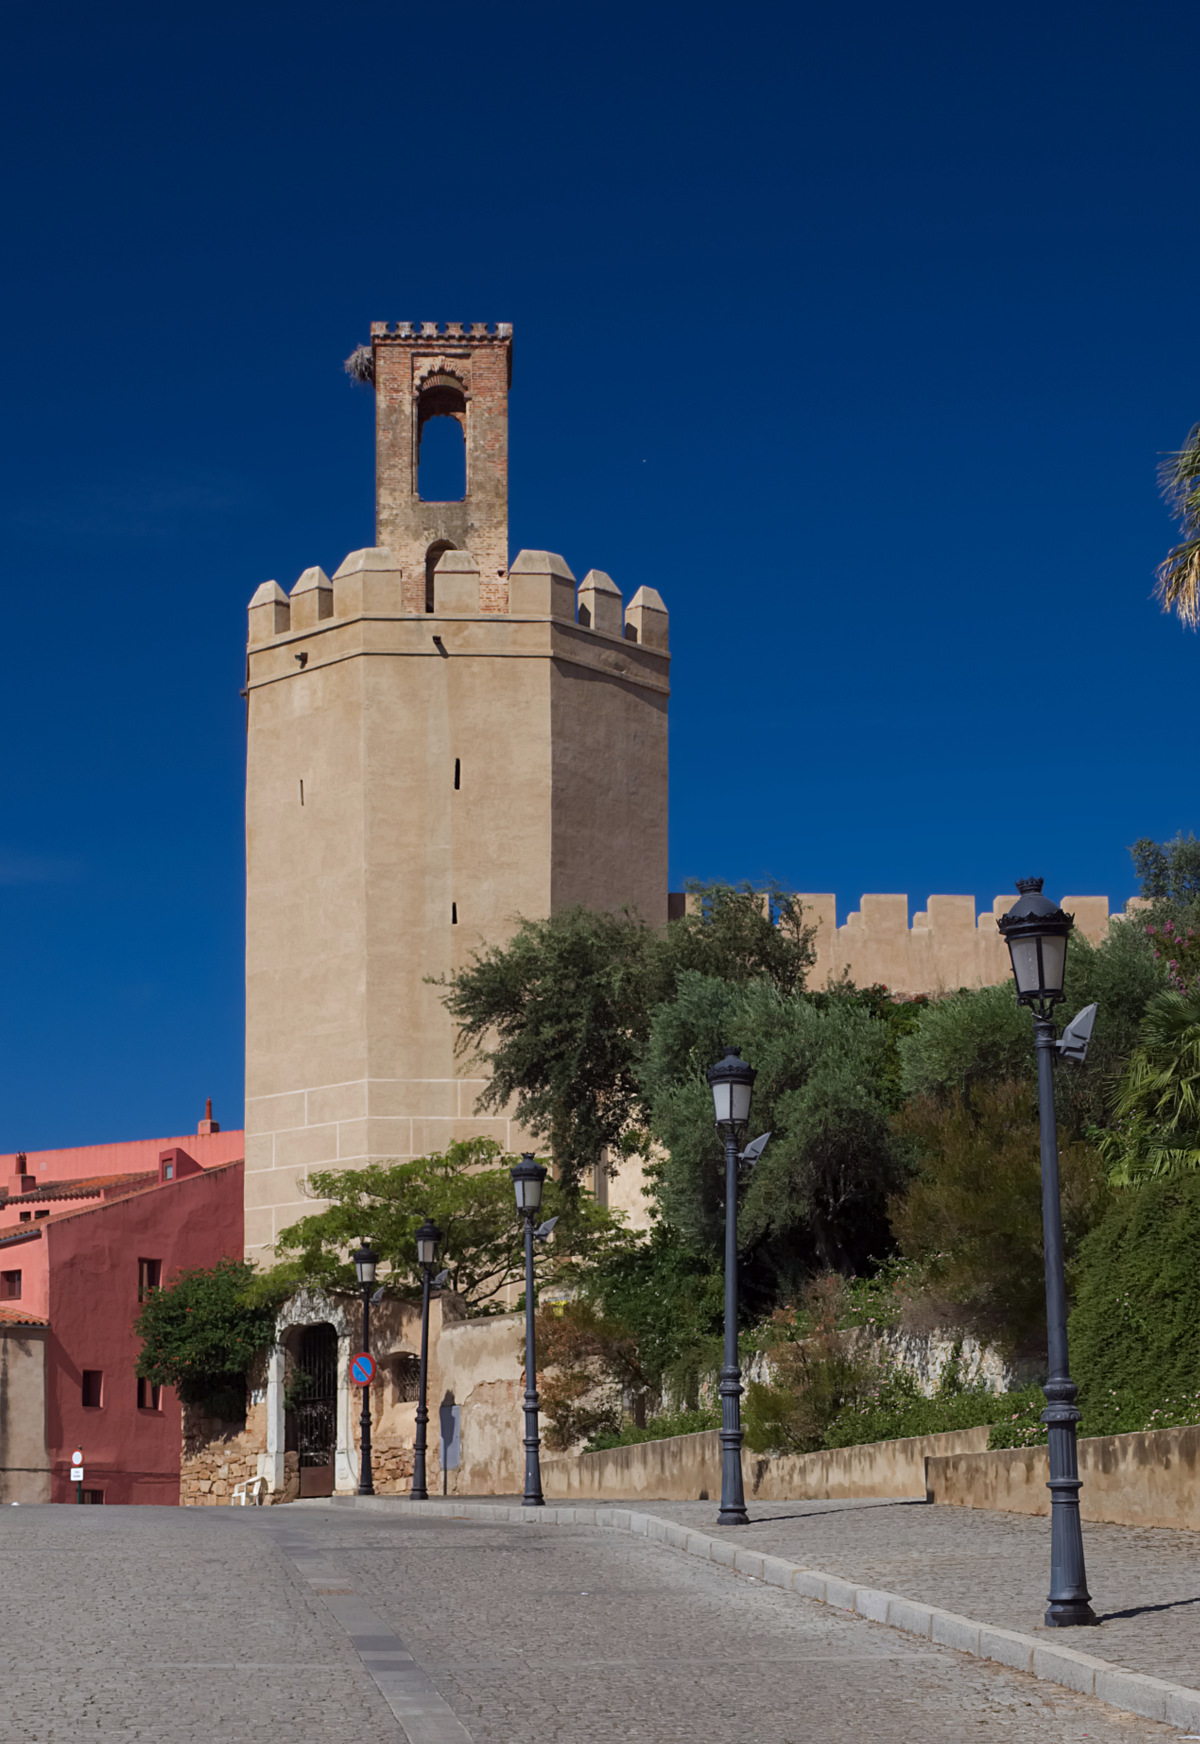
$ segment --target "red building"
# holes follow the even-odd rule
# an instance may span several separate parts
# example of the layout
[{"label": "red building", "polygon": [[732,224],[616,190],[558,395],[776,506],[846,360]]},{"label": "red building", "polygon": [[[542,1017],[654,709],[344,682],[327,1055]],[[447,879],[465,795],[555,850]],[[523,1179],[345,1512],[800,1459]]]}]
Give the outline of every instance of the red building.
[{"label": "red building", "polygon": [[203,1132],[193,1138],[19,1155],[0,1161],[13,1169],[0,1202],[0,1501],[75,1501],[76,1487],[69,1477],[70,1457],[76,1447],[83,1450],[86,1499],[111,1503],[179,1503],[181,1409],[172,1388],[153,1388],[134,1374],[140,1343],[132,1328],[146,1293],[184,1270],[244,1253],[242,1134]]}]

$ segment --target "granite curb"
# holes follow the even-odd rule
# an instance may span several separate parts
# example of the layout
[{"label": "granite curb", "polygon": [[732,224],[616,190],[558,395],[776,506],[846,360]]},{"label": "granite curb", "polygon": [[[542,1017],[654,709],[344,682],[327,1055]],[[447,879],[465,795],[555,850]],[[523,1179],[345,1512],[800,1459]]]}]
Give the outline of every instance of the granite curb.
[{"label": "granite curb", "polygon": [[658,1541],[756,1580],[977,1657],[1002,1664],[1145,1718],[1200,1732],[1200,1690],[1127,1670],[1117,1664],[1041,1638],[984,1624],[942,1609],[757,1552],[648,1513],[616,1507],[525,1506],[438,1498],[422,1503],[399,1497],[340,1496],[291,1505],[304,1507],[335,1506],[543,1526],[586,1525],[623,1530]]}]

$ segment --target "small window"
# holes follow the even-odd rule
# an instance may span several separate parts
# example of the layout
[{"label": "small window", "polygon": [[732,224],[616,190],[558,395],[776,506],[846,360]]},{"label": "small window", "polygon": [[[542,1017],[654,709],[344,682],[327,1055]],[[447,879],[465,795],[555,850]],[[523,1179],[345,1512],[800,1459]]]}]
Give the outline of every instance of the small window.
[{"label": "small window", "polygon": [[153,1383],[142,1377],[138,1377],[137,1388],[137,1401],[139,1409],[156,1412],[161,1412],[161,1386]]},{"label": "small window", "polygon": [[19,1269],[0,1272],[0,1299],[9,1300],[20,1300],[22,1293],[22,1273]]},{"label": "small window", "polygon": [[170,1180],[174,1178],[174,1163],[168,1163],[164,1165],[164,1180]]},{"label": "small window", "polygon": [[19,1214],[19,1221],[22,1223],[29,1223],[32,1219],[32,1212],[28,1211],[21,1211]]},{"label": "small window", "polygon": [[451,920],[453,925],[456,925],[458,920],[457,913],[457,906],[456,902],[452,902],[452,911]]},{"label": "small window", "polygon": [[102,1404],[102,1383],[103,1375],[102,1371],[84,1369],[82,1373],[82,1405],[86,1408],[100,1408]]},{"label": "small window", "polygon": [[396,1400],[400,1403],[417,1401],[419,1396],[420,1363],[416,1355],[400,1354],[393,1359],[392,1365],[396,1391]]},{"label": "small window", "polygon": [[454,767],[454,790],[460,790],[461,780],[461,761],[456,757]]},{"label": "small window", "polygon": [[104,1501],[104,1490],[92,1488],[93,1489],[81,1489],[80,1496],[81,1502],[86,1505],[102,1505]]},{"label": "small window", "polygon": [[138,1303],[145,1303],[160,1286],[161,1274],[161,1260],[138,1258]]},{"label": "small window", "polygon": [[37,1220],[48,1218],[50,1214],[50,1210],[48,1208],[35,1211],[34,1214],[34,1219]]}]

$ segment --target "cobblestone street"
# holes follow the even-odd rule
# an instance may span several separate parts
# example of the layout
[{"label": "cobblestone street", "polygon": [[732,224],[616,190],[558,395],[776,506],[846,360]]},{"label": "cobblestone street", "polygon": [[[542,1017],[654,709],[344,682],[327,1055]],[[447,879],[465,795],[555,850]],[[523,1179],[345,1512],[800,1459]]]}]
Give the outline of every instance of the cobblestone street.
[{"label": "cobblestone street", "polygon": [[[1050,1519],[881,1498],[867,1501],[750,1503],[751,1526],[736,1533],[739,1544],[1027,1634],[1047,1634],[1068,1645],[1139,1672],[1195,1687],[1200,1676],[1200,1540],[1194,1532],[1083,1523],[1088,1582],[1100,1628],[1046,1632],[1043,1621],[1050,1568]],[[658,1516],[727,1538],[734,1534],[715,1525],[716,1509],[712,1503],[656,1501],[646,1507]]]},{"label": "cobblestone street", "polygon": [[1179,1733],[1016,1673],[758,1584],[664,1546],[599,1527],[523,1527],[307,1506],[266,1510],[25,1507],[0,1514],[4,1586],[21,1600],[6,1606],[0,1744],[105,1744],[144,1739],[166,1744],[230,1738],[240,1744],[327,1744],[374,1740],[419,1744],[685,1744],[873,1744],[960,1744],[965,1737],[1033,1744],[1169,1739]]}]

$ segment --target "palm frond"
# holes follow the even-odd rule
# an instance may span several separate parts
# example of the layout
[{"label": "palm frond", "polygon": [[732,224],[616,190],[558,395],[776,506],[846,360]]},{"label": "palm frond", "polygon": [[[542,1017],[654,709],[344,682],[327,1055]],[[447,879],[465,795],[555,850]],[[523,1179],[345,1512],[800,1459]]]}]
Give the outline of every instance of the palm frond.
[{"label": "palm frond", "polygon": [[1156,570],[1155,594],[1166,612],[1174,611],[1184,626],[1196,629],[1200,624],[1200,427],[1200,423],[1193,426],[1180,449],[1163,457],[1157,470],[1162,495],[1179,521],[1183,538]]},{"label": "palm frond", "polygon": [[1177,514],[1183,516],[1200,508],[1200,422],[1192,427],[1180,449],[1165,455],[1159,464],[1158,474],[1162,495]]},{"label": "palm frond", "polygon": [[1166,612],[1174,611],[1184,626],[1195,629],[1200,625],[1200,535],[1174,548],[1156,571],[1157,578],[1154,593]]}]

